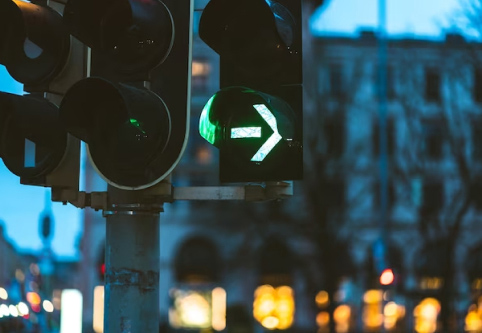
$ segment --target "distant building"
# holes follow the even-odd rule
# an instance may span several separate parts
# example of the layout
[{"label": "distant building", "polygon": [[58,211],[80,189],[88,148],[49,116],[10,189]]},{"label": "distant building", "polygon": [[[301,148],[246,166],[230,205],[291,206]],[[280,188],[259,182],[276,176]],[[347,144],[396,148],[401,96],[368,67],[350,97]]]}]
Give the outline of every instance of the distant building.
[{"label": "distant building", "polygon": [[[387,63],[385,78],[386,103],[382,104],[379,89],[380,78],[378,38],[374,32],[362,31],[358,37],[321,37],[315,40],[313,52],[315,56],[316,107],[323,133],[319,154],[325,157],[324,171],[326,180],[335,190],[330,207],[340,207],[340,228],[351,245],[351,254],[358,268],[357,283],[363,289],[377,287],[370,276],[380,274],[379,264],[392,267],[398,275],[397,299],[406,309],[406,316],[411,316],[416,305],[429,295],[437,299],[438,329],[444,325],[473,327],[480,325],[480,318],[472,314],[478,306],[469,304],[480,295],[480,264],[472,256],[480,249],[482,238],[475,232],[482,217],[480,213],[480,173],[479,152],[482,142],[479,137],[482,114],[481,104],[480,44],[465,41],[461,35],[448,34],[443,42],[409,38],[391,39],[387,41]],[[380,193],[380,106],[386,113],[388,178],[386,199],[387,218],[385,222],[380,221],[381,198]],[[386,224],[387,244],[385,251],[379,251],[378,241],[382,222]],[[404,325],[417,325],[421,318],[407,318]],[[470,306],[472,313],[464,324]],[[385,257],[376,257],[383,252]]]}]

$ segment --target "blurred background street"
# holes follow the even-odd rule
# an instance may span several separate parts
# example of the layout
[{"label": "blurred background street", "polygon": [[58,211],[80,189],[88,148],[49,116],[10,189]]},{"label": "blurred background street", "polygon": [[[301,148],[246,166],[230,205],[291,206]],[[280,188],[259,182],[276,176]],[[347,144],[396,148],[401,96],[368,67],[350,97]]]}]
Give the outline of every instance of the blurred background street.
[{"label": "blurred background street", "polygon": [[[367,0],[304,0],[303,4],[304,180],[294,182],[294,196],[286,200],[264,202],[180,201],[164,205],[165,212],[161,213],[160,332],[203,332],[260,333],[274,330],[297,333],[400,332],[482,332],[482,0],[413,0],[401,1]],[[103,333],[105,222],[101,212],[50,202],[50,189],[21,185],[0,161],[0,332]],[[219,56],[198,37],[198,26],[201,10],[195,11],[192,73],[191,130],[187,149],[172,178],[173,186],[219,185],[218,151],[198,134],[199,117],[206,102],[219,90]],[[80,185],[81,191],[105,191],[106,185],[90,164],[83,146]],[[22,95],[24,89],[0,65],[0,90]],[[208,0],[199,0],[194,7],[202,9]]]}]

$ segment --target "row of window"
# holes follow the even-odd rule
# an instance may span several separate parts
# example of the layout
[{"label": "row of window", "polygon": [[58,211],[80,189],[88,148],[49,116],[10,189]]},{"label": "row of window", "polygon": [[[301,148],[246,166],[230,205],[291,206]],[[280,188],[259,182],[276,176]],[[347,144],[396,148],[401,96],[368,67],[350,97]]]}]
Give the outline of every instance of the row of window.
[{"label": "row of window", "polygon": [[[438,103],[441,101],[441,76],[439,68],[427,67],[424,73],[424,97],[427,102]],[[345,81],[343,66],[338,63],[330,65],[329,72],[329,94],[335,98],[340,99],[346,96],[350,91],[350,89]],[[386,97],[390,100],[394,100],[397,96],[395,70],[395,66],[391,65],[387,67],[385,78]],[[482,103],[482,69],[477,68],[473,70],[473,76],[472,97],[475,102]],[[381,75],[380,76],[376,70],[376,87],[380,87]],[[374,93],[379,94],[379,90]]]},{"label": "row of window", "polygon": [[[412,188],[411,199],[414,205],[419,206],[425,213],[438,212],[445,204],[445,198],[444,183],[440,181],[436,182],[426,182],[422,183],[414,182]],[[325,194],[323,199],[326,206],[330,209],[338,210],[343,208],[346,203],[346,188],[343,180],[334,180],[332,179],[325,182],[323,192]],[[477,189],[472,192],[473,196],[472,201],[476,210],[482,210],[482,182],[477,182],[472,185]],[[381,203],[381,191],[379,182],[375,182],[370,190],[373,196],[373,204],[378,207]],[[392,207],[396,201],[395,187],[393,182],[387,183],[387,206]]]},{"label": "row of window", "polygon": [[[447,131],[446,127],[442,121],[432,120],[423,121],[423,134],[420,142],[422,155],[429,160],[440,160],[443,156],[443,148],[447,139],[446,135]],[[339,158],[344,154],[346,145],[346,126],[344,117],[338,116],[325,119],[324,125],[324,135],[326,146],[326,154],[333,158]],[[475,120],[471,122],[472,142],[472,156],[475,161],[482,161],[482,121]],[[396,146],[396,128],[394,118],[389,118],[386,125],[387,139],[387,153],[390,157],[395,152]],[[371,138],[372,149],[373,155],[378,156],[380,152],[380,130],[378,120],[374,120]]]}]

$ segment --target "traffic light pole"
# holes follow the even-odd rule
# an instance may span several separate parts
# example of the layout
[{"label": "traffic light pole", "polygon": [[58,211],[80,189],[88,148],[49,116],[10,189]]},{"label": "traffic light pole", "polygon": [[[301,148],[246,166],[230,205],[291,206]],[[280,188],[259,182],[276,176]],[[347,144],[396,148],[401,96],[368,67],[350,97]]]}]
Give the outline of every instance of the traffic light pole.
[{"label": "traffic light pole", "polygon": [[162,204],[142,204],[143,198],[142,191],[126,191],[108,186],[108,210],[103,211],[106,218],[106,250],[105,305],[104,332],[110,333],[115,332],[123,333],[132,332],[157,332],[159,328],[159,281],[160,259],[160,221],[159,214],[162,210]]},{"label": "traffic light pole", "polygon": [[165,180],[148,189],[133,191],[119,189],[109,185],[107,192],[87,192],[57,191],[53,194],[54,201],[69,202],[79,208],[91,207],[96,210],[103,210],[103,214],[106,218],[105,289],[104,310],[104,333],[142,332],[157,332],[159,328],[159,317],[160,237],[160,214],[163,210],[163,203],[169,203],[180,200],[229,200],[260,201],[284,199],[293,195],[293,182],[270,182],[240,186],[173,187],[168,176]]}]

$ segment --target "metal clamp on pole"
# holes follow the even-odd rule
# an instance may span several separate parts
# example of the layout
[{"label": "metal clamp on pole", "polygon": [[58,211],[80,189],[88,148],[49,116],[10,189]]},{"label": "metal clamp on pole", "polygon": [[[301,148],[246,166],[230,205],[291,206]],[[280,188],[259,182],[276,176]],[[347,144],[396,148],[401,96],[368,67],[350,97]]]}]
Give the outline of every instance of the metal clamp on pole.
[{"label": "metal clamp on pole", "polygon": [[89,207],[97,211],[107,209],[107,192],[90,192],[79,191],[67,188],[52,187],[52,201],[57,202],[62,202],[65,206],[67,203],[71,203],[74,206],[81,209]]},{"label": "metal clamp on pole", "polygon": [[243,186],[217,186],[183,187],[173,187],[173,200],[234,200],[257,201],[263,201],[279,199],[283,199],[293,195],[293,183],[291,182],[268,182],[264,184],[251,184]]},{"label": "metal clamp on pole", "polygon": [[108,209],[103,211],[103,216],[105,217],[113,215],[159,215],[159,213],[164,211],[162,204],[111,204]]}]

